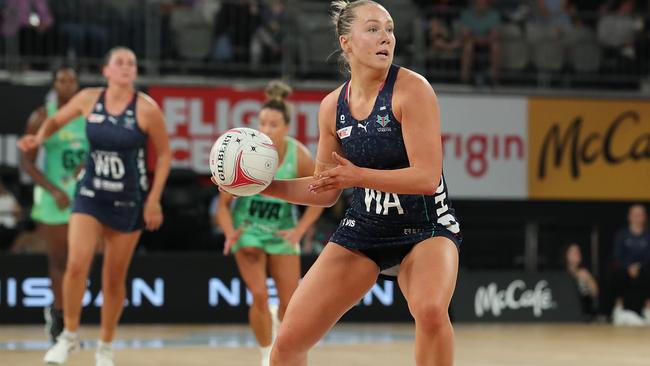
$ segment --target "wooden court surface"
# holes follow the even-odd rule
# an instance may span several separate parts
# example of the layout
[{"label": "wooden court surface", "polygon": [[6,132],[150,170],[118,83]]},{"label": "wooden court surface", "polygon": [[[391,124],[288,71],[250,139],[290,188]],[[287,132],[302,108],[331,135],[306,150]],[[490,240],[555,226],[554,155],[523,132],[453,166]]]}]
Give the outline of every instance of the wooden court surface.
[{"label": "wooden court surface", "polygon": [[[456,366],[650,366],[650,327],[632,328],[618,328],[607,324],[589,325],[462,325],[455,325],[456,343]],[[242,326],[192,325],[164,326],[138,325],[124,325],[119,330],[115,353],[117,366],[138,365],[174,366],[181,365],[212,366],[219,365],[230,366],[259,365],[258,351],[248,329]],[[310,354],[309,366],[380,366],[413,365],[413,325],[366,325],[344,324],[334,328],[329,334]],[[0,365],[22,366],[27,365],[42,365],[41,360],[47,346],[41,326],[0,326]],[[94,365],[92,342],[98,336],[98,327],[90,326],[80,329],[81,338],[89,341],[87,348],[72,356],[65,365],[71,366]]]}]

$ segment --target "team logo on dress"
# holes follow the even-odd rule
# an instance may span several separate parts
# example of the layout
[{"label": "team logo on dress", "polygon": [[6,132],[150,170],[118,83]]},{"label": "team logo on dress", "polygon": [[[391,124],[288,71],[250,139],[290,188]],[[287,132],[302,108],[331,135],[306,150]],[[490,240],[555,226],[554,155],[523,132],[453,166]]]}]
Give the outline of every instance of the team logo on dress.
[{"label": "team logo on dress", "polygon": [[136,120],[132,117],[126,117],[124,121],[125,121],[124,127],[128,129],[134,129],[135,121]]},{"label": "team logo on dress", "polygon": [[391,122],[390,118],[387,114],[386,116],[377,116],[377,118],[376,122],[383,128]]},{"label": "team logo on dress", "polygon": [[377,130],[379,132],[389,132],[393,129],[391,127],[387,127],[387,126],[391,121],[390,117],[389,115],[383,116],[378,115],[376,121],[376,123],[380,125],[382,127],[378,127]]},{"label": "team logo on dress", "polygon": [[117,124],[117,120],[116,118],[112,116],[108,116],[108,120],[113,124],[115,125]]}]

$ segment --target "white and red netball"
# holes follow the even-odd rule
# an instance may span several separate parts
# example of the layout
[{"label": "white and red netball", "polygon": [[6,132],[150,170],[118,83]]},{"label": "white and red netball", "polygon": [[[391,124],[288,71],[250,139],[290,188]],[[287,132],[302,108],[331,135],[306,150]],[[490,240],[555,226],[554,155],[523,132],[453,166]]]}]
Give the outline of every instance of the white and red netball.
[{"label": "white and red netball", "polygon": [[219,137],[211,148],[209,163],[211,172],[215,182],[224,190],[236,196],[248,196],[256,194],[265,189],[272,182],[278,167],[278,156],[277,151],[270,138],[258,130],[243,127],[228,130]]}]

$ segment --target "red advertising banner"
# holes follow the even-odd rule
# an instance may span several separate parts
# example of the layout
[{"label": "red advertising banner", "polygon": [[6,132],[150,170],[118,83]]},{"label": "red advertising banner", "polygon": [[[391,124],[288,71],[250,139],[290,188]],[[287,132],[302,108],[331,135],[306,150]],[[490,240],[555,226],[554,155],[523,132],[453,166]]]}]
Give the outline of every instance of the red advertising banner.
[{"label": "red advertising banner", "polygon": [[[257,128],[257,115],[264,102],[264,92],[260,89],[240,89],[228,87],[203,88],[198,87],[150,87],[149,94],[159,105],[165,116],[172,152],[172,166],[178,168],[189,168],[201,173],[209,173],[208,157],[212,144],[220,134],[231,128],[238,127],[246,127]],[[325,91],[296,91],[288,98],[293,107],[293,115],[290,122],[290,134],[305,144],[314,154],[318,140],[318,111],[321,99],[328,93]]]}]

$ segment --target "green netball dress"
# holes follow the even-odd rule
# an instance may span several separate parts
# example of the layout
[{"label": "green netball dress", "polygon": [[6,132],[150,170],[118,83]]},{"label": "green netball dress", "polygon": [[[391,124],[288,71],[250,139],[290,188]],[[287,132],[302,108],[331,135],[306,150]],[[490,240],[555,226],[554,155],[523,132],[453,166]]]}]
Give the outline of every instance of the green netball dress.
[{"label": "green netball dress", "polygon": [[[290,243],[275,234],[280,230],[288,230],[296,227],[297,216],[293,205],[277,198],[267,197],[259,195],[245,197],[240,197],[236,199],[232,210],[233,222],[235,228],[243,227],[242,234],[232,250],[236,251],[241,247],[254,247],[262,249],[269,254],[300,254],[299,245]],[[289,179],[297,177],[297,141],[290,137],[286,137],[287,148],[285,156],[275,175],[275,179]]]},{"label": "green netball dress", "polygon": [[[46,140],[43,144],[45,155],[43,171],[46,178],[56,186],[66,193],[71,201],[74,195],[76,184],[75,170],[80,163],[84,161],[88,148],[85,130],[85,117],[78,117],[66,125]],[[34,188],[33,206],[31,216],[37,222],[53,225],[68,223],[71,207],[62,210],[58,208],[55,200],[49,192],[37,184]],[[55,115],[57,108],[56,101],[46,103],[47,116]]]}]

